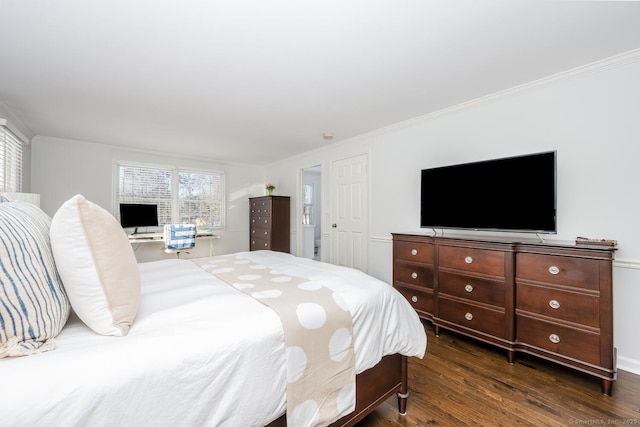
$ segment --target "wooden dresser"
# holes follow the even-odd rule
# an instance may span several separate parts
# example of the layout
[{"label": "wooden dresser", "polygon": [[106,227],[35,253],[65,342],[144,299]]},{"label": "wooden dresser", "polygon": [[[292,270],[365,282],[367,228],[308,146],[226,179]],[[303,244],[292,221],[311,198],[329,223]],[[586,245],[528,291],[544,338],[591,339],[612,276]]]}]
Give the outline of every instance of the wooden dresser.
[{"label": "wooden dresser", "polygon": [[290,253],[290,197],[282,196],[263,196],[257,197],[249,198],[250,206],[250,250],[270,250]]},{"label": "wooden dresser", "polygon": [[535,242],[511,240],[436,237],[414,234],[393,234],[393,284],[412,305],[420,316],[433,322],[437,336],[442,328],[460,333],[507,350],[508,361],[512,363],[517,352],[532,354],[601,378],[603,393],[610,394],[612,385],[616,378],[615,352],[613,342],[612,265],[615,247],[557,242]]}]

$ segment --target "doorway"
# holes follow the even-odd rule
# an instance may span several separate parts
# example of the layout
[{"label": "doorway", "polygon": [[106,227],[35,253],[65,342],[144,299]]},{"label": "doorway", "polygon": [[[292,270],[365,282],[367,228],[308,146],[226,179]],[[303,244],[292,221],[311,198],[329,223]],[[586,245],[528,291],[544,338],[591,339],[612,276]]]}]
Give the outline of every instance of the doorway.
[{"label": "doorway", "polygon": [[301,242],[302,246],[301,256],[311,259],[317,260],[321,260],[322,256],[322,191],[321,186],[322,170],[320,165],[302,169],[302,181],[300,203],[302,234]]}]

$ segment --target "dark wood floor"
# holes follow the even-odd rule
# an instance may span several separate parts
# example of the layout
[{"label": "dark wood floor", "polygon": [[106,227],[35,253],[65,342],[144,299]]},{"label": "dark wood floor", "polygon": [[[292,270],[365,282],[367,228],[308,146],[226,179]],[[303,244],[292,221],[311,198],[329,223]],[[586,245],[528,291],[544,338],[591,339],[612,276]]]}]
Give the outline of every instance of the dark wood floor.
[{"label": "dark wood floor", "polygon": [[442,329],[439,337],[435,337],[432,326],[427,322],[425,328],[428,336],[427,353],[423,361],[412,357],[409,362],[409,377],[410,393],[406,416],[397,414],[396,397],[391,398],[361,422],[358,427],[433,426],[463,426],[467,425],[502,426],[640,425],[640,376],[620,370],[610,397],[601,394],[599,379],[530,356],[517,354],[515,364],[508,364],[505,352]]}]

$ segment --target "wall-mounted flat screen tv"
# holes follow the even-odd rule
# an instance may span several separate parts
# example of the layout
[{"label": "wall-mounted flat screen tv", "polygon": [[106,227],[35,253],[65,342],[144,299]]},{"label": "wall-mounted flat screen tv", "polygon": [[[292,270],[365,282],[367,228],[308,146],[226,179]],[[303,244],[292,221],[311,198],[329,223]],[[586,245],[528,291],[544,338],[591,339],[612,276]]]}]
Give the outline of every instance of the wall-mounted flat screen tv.
[{"label": "wall-mounted flat screen tv", "polygon": [[120,223],[123,228],[130,228],[135,227],[134,234],[138,232],[138,227],[156,227],[159,225],[158,218],[158,209],[156,204],[145,204],[123,203],[119,206],[120,216]]},{"label": "wall-mounted flat screen tv", "polygon": [[490,230],[541,233],[556,233],[556,151],[539,153],[424,169],[421,172],[421,209],[420,224],[422,228],[445,229]]}]

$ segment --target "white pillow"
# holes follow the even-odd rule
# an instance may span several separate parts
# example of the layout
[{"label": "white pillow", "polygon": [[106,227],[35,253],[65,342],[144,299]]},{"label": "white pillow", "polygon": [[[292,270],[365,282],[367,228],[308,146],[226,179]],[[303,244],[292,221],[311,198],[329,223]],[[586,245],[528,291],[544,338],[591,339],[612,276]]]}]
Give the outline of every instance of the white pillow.
[{"label": "white pillow", "polygon": [[127,334],[137,314],[140,297],[140,278],[136,258],[125,232],[115,218],[103,208],[87,200],[81,195],[76,195],[62,205],[52,219],[50,232],[51,244],[57,268],[72,307],[81,320],[97,333],[104,335],[123,336]]}]

